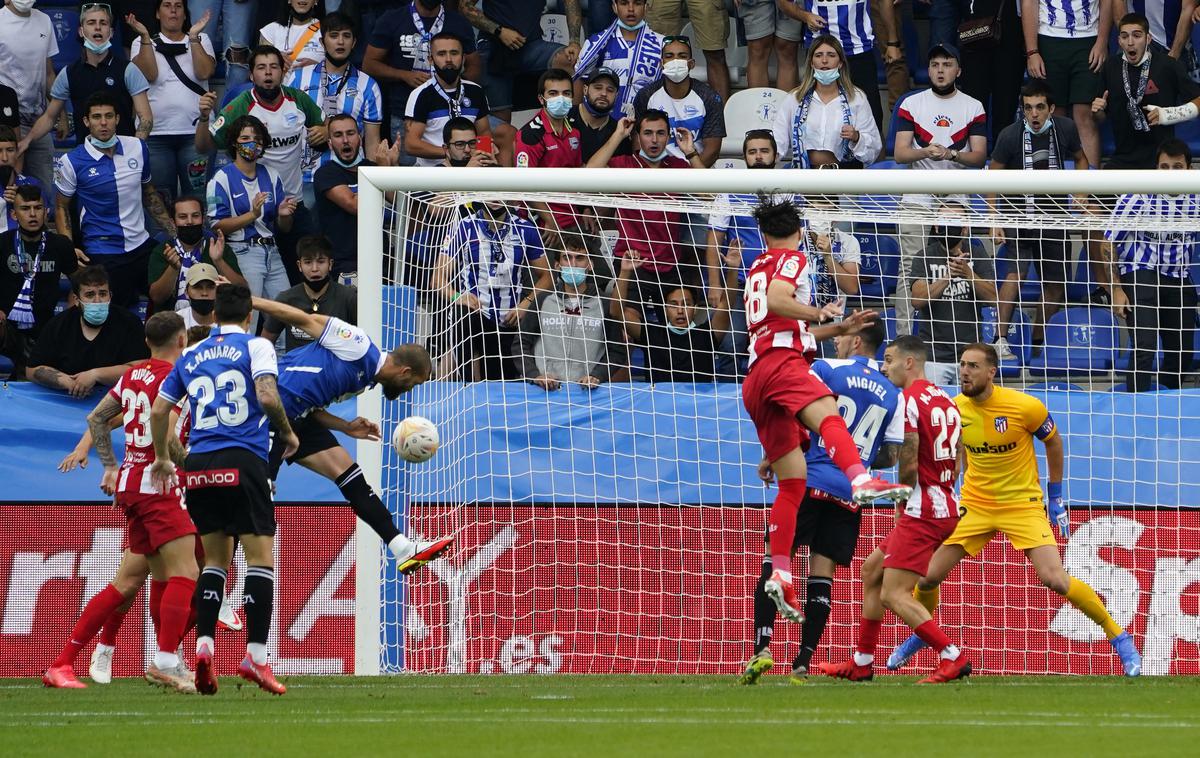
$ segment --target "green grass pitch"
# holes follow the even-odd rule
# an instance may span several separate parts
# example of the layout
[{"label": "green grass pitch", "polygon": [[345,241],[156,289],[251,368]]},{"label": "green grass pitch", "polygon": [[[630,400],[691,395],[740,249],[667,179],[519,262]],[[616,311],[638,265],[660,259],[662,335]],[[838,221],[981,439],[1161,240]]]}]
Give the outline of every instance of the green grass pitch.
[{"label": "green grass pitch", "polygon": [[374,678],[287,677],[288,695],[275,697],[226,677],[216,697],[178,696],[129,678],[79,691],[48,690],[35,680],[0,680],[0,752],[4,755],[130,756],[265,755],[285,756],[472,755],[729,755],[752,758],[774,748],[790,755],[1002,755],[1011,757],[1097,755],[1196,755],[1200,748],[1200,681],[1183,678],[1121,678],[980,677],[944,686],[915,686],[915,677],[886,677],[868,684],[811,679],[804,685],[790,685],[784,677],[768,676],[756,687],[734,687],[732,678],[660,676],[409,676]]}]

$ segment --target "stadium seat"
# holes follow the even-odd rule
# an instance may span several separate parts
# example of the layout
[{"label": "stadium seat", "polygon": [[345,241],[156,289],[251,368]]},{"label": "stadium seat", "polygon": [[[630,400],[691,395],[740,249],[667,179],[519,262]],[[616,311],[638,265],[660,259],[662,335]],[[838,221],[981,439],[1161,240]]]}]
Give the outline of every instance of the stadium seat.
[{"label": "stadium seat", "polygon": [[898,124],[897,114],[900,106],[909,96],[921,90],[911,90],[900,97],[893,106],[888,128],[884,143],[886,154],[893,157],[895,153],[895,142]]},{"label": "stadium seat", "polygon": [[746,168],[746,163],[742,158],[730,157],[728,158],[718,158],[715,162],[712,168],[717,169],[729,169]]},{"label": "stadium seat", "polygon": [[[1007,332],[1006,338],[1016,357],[1016,361],[1002,361],[998,371],[999,376],[1007,378],[1019,377],[1024,366],[1028,364],[1032,357],[1032,325],[1027,315],[1017,307],[1013,312]],[[982,309],[982,322],[980,330],[980,340],[990,345],[995,341],[998,324],[998,313],[996,308],[990,306]]]},{"label": "stadium seat", "polygon": [[1032,374],[1038,376],[1089,375],[1108,372],[1113,368],[1118,338],[1118,327],[1114,317],[1108,309],[1096,307],[1069,307],[1054,314],[1045,326],[1045,344],[1043,354],[1033,359],[1028,367]]},{"label": "stadium seat", "polygon": [[1082,248],[1075,266],[1074,276],[1069,276],[1067,281],[1066,294],[1068,302],[1089,303],[1092,291],[1096,288],[1089,257],[1086,248]]},{"label": "stadium seat", "polygon": [[720,155],[730,157],[741,157],[745,133],[753,129],[772,129],[778,105],[788,94],[782,90],[774,88],[752,88],[734,92],[725,104],[724,113],[727,135],[723,140]]},{"label": "stadium seat", "polygon": [[856,231],[855,235],[861,247],[860,278],[860,300],[869,303],[882,303],[896,291],[900,254],[898,241],[892,235],[879,233],[867,234]]},{"label": "stadium seat", "polygon": [[1085,392],[1084,388],[1076,384],[1060,381],[1051,381],[1032,384],[1025,388],[1028,390],[1038,390],[1045,391],[1049,390],[1056,391],[1068,391]]},{"label": "stadium seat", "polygon": [[543,35],[543,39],[549,42],[560,44],[566,44],[568,33],[567,20],[564,14],[550,13],[541,15],[541,27]]},{"label": "stadium seat", "polygon": [[[510,117],[510,124],[518,130],[522,128],[540,112],[540,107],[533,109],[528,109],[513,111]],[[498,120],[493,120],[492,125],[494,129]]]},{"label": "stadium seat", "polygon": [[[1111,392],[1129,392],[1130,390],[1127,382],[1123,381],[1111,386],[1109,390]],[[1156,382],[1151,382],[1151,383],[1148,389],[1143,391],[1157,392],[1166,389],[1166,388]]]}]

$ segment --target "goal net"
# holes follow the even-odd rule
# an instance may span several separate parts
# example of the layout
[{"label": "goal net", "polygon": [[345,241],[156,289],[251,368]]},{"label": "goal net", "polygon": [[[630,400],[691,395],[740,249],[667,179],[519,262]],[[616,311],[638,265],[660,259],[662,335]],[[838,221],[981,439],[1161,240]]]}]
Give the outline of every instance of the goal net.
[{"label": "goal net", "polygon": [[[384,444],[360,444],[358,457],[409,535],[454,535],[454,551],[410,578],[400,577],[372,534],[359,525],[357,641],[359,672],[734,674],[753,648],[752,593],[760,572],[767,509],[775,493],[755,475],[762,450],[740,397],[747,347],[741,276],[762,246],[751,215],[757,190],[797,198],[805,224],[803,239],[815,299],[875,311],[886,335],[920,333],[930,346],[929,377],[957,394],[957,354],[964,345],[983,340],[1001,349],[998,383],[1027,391],[1048,405],[1065,440],[1065,497],[1071,509],[1072,536],[1059,540],[1069,573],[1092,584],[1143,652],[1145,674],[1200,673],[1200,390],[1196,390],[1196,274],[1187,257],[1200,234],[1200,204],[1193,172],[676,171],[368,168],[359,171],[360,318],[384,347],[417,340],[433,356],[433,379],[394,402],[363,395],[359,412],[383,420]],[[1120,665],[1100,629],[1041,584],[1027,560],[1000,537],[960,565],[943,585],[937,619],[988,673],[1120,674]],[[833,612],[815,660],[842,659],[850,653],[861,604],[860,564],[893,525],[892,508],[865,507],[855,560],[835,578]],[[427,464],[405,464],[387,442],[398,420],[415,413],[438,425],[442,448]],[[772,648],[777,661],[789,661],[799,647],[799,627],[779,620]],[[909,631],[890,615],[879,644],[882,656]],[[854,424],[855,407],[839,406],[860,438],[874,431]],[[822,356],[836,360],[840,345],[831,339],[819,345]],[[1038,444],[1042,483],[1047,466]]]}]

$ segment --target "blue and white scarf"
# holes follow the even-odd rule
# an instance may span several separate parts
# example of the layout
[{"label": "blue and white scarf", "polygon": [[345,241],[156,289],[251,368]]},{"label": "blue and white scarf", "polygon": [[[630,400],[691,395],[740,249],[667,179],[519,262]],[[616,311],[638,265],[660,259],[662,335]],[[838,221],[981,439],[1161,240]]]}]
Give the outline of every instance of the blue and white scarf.
[{"label": "blue and white scarf", "polygon": [[[802,99],[793,121],[792,130],[792,143],[793,167],[810,168],[810,163],[803,139],[811,101],[817,91],[815,85]],[[852,125],[852,115],[847,94],[843,86],[839,82],[838,87],[839,98],[842,108],[843,125]],[[848,161],[853,159],[853,155],[849,140],[843,139],[840,146],[837,157],[839,161]]]},{"label": "blue and white scarf", "polygon": [[445,6],[439,6],[438,15],[430,28],[425,30],[424,21],[417,11],[415,2],[411,2],[409,8],[415,31],[421,38],[420,44],[415,47],[413,52],[414,60],[412,68],[416,71],[431,71],[430,53],[432,37],[440,33],[443,29],[445,21]]},{"label": "blue and white scarf", "polygon": [[[631,92],[640,72],[643,82],[653,81],[659,78],[661,71],[661,39],[650,29],[649,24],[643,24],[634,42],[629,61],[629,66],[625,81],[619,87],[613,110],[618,111],[631,111],[633,98]],[[603,57],[611,40],[620,33],[619,22],[615,21],[600,34],[577,64],[576,71],[586,73],[603,63]]]},{"label": "blue and white scarf", "polygon": [[25,269],[26,256],[23,250],[24,244],[19,235],[14,235],[14,248],[20,267],[25,270],[24,280],[16,299],[8,315],[8,319],[14,322],[19,330],[28,330],[34,326],[34,316],[32,306],[33,286],[35,278],[39,271],[43,255],[46,249],[47,235],[43,230],[37,252],[29,267]]}]

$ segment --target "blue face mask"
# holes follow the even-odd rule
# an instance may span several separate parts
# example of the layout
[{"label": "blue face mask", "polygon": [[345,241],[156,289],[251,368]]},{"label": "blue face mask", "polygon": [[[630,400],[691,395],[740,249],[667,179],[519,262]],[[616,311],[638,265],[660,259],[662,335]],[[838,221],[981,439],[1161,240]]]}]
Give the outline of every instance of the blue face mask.
[{"label": "blue face mask", "polygon": [[1040,135],[1046,132],[1052,126],[1052,121],[1049,117],[1039,130],[1034,130],[1030,125],[1028,121],[1024,121],[1024,129],[1031,134],[1036,135]]},{"label": "blue face mask", "polygon": [[667,327],[670,332],[677,335],[685,335],[695,327],[695,323],[691,322],[687,327],[680,327],[672,324],[668,324]]},{"label": "blue face mask", "polygon": [[554,118],[563,118],[569,113],[573,104],[572,99],[566,96],[558,96],[547,99],[545,105],[546,109],[550,116]]},{"label": "blue face mask", "polygon": [[331,151],[330,155],[332,160],[337,164],[345,168],[349,169],[354,167],[361,163],[364,159],[361,150],[351,162],[345,162],[340,159],[337,154]]},{"label": "blue face mask", "polygon": [[101,44],[96,44],[89,39],[85,39],[83,44],[87,50],[95,54],[103,54],[111,48],[111,40],[105,42]]},{"label": "blue face mask", "polygon": [[82,303],[82,310],[83,319],[91,326],[100,326],[104,324],[108,318],[110,303],[104,302],[102,303]]},{"label": "blue face mask", "polygon": [[571,286],[579,286],[586,280],[587,274],[587,270],[581,267],[563,266],[560,271],[560,275],[564,284]]},{"label": "blue face mask", "polygon": [[89,136],[88,139],[93,146],[99,149],[106,149],[114,147],[119,142],[116,133],[107,140],[99,140],[94,137]]},{"label": "blue face mask", "polygon": [[839,79],[840,73],[840,68],[825,70],[814,70],[813,75],[815,80],[822,85],[827,85],[835,83]]},{"label": "blue face mask", "polygon": [[643,19],[634,25],[629,25],[618,19],[617,23],[620,28],[627,31],[635,31],[639,30],[645,26],[647,22]]},{"label": "blue face mask", "polygon": [[667,155],[667,151],[665,150],[656,157],[651,157],[643,150],[639,149],[639,156],[643,159],[651,163],[655,163],[656,164],[664,160]]}]

